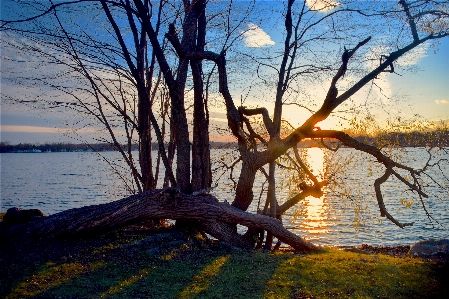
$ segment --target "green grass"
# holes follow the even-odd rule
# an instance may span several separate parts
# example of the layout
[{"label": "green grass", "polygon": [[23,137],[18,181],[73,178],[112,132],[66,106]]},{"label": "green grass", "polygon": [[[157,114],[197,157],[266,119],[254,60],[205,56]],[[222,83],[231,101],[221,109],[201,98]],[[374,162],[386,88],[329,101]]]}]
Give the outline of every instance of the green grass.
[{"label": "green grass", "polygon": [[443,282],[435,277],[431,264],[416,259],[398,258],[382,255],[371,255],[337,251],[330,251],[322,254],[313,254],[306,256],[294,256],[282,263],[276,270],[272,278],[268,283],[265,295],[266,298],[318,298],[425,298],[442,295],[442,290],[435,290],[435,286],[441,287]]},{"label": "green grass", "polygon": [[372,255],[332,250],[322,253],[303,255],[284,252],[274,254],[260,251],[242,251],[218,246],[207,242],[191,239],[184,242],[174,242],[161,247],[157,244],[129,244],[148,235],[127,234],[120,232],[97,238],[89,238],[67,241],[55,241],[29,246],[15,244],[16,248],[9,246],[0,246],[2,273],[0,277],[0,298],[175,298],[294,298],[299,299],[312,298],[449,298],[447,276],[449,268],[447,263],[428,262],[417,259],[392,257],[384,255]]}]

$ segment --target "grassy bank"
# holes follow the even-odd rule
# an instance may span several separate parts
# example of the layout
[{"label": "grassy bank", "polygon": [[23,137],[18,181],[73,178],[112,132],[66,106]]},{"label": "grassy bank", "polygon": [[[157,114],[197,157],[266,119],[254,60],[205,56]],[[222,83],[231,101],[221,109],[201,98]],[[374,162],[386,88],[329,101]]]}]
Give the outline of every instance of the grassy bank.
[{"label": "grassy bank", "polygon": [[194,238],[190,238],[168,231],[157,234],[141,226],[134,226],[95,237],[85,237],[74,240],[64,240],[26,244],[3,242],[0,246],[1,271],[0,278],[0,298],[234,298],[444,298],[449,298],[447,281],[448,263],[426,262],[419,259],[400,258],[388,256],[329,250],[323,253],[304,255],[287,252],[275,253],[244,251]]}]

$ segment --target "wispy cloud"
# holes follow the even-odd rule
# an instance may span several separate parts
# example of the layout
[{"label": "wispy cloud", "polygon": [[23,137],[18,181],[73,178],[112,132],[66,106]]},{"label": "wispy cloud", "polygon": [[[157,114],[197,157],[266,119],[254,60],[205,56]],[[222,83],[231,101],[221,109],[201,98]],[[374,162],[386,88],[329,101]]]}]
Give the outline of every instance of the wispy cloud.
[{"label": "wispy cloud", "polygon": [[340,3],[336,1],[332,0],[306,0],[306,4],[310,9],[319,11],[324,12],[326,12],[335,8],[335,7],[340,5]]},{"label": "wispy cloud", "polygon": [[35,126],[17,125],[1,125],[0,130],[3,132],[18,132],[39,133],[54,133],[64,131],[64,132],[68,132],[70,130],[64,130],[56,128],[44,127]]},{"label": "wispy cloud", "polygon": [[428,51],[430,46],[430,44],[424,43],[407,53],[403,56],[399,58],[395,64],[401,66],[409,66],[419,64],[420,60],[427,56]]},{"label": "wispy cloud", "polygon": [[375,89],[377,93],[380,97],[383,103],[384,104],[388,104],[392,97],[392,86],[387,74],[381,74],[376,77],[378,78],[374,80],[373,83],[377,88],[378,89]]},{"label": "wispy cloud", "polygon": [[98,128],[90,128],[72,129],[52,127],[35,126],[25,125],[4,125],[0,126],[0,131],[3,132],[29,133],[70,133],[75,131],[79,133],[81,132],[86,133],[94,133],[98,131]]},{"label": "wispy cloud", "polygon": [[244,39],[244,43],[246,47],[254,48],[258,48],[268,46],[273,46],[275,43],[268,34],[259,27],[256,25],[252,23],[248,24],[249,30],[243,33]]},{"label": "wispy cloud", "polygon": [[449,104],[449,101],[447,100],[435,100],[435,103],[439,105],[440,104]]},{"label": "wispy cloud", "polygon": [[[404,55],[397,60],[394,64],[394,66],[405,67],[416,65],[419,63],[422,58],[426,57],[428,52],[429,46],[428,44],[422,44]],[[381,55],[387,55],[394,51],[394,48],[384,45],[374,47],[365,55],[365,64],[366,68],[370,71],[379,66]],[[383,73],[378,75],[374,83],[378,88],[377,94],[381,97],[384,104],[387,104],[393,95],[392,90],[392,86],[390,81],[391,77],[389,73]]]},{"label": "wispy cloud", "polygon": [[[394,66],[410,66],[418,64],[425,56],[426,58],[430,45],[430,44],[425,43],[418,46],[402,56],[395,62],[394,61]],[[373,69],[379,65],[380,57],[383,55],[388,55],[392,52],[395,51],[393,47],[384,45],[380,46],[372,47],[371,51],[366,54],[366,65],[369,69]]]}]

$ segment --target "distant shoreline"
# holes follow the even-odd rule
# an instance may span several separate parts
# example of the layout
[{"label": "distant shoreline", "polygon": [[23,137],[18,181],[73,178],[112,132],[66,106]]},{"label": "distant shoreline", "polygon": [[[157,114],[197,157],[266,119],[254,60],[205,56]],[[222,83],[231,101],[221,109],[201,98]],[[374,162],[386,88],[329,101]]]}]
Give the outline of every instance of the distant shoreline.
[{"label": "distant shoreline", "polygon": [[[355,139],[361,142],[378,147],[383,147],[387,146],[394,147],[449,147],[449,131],[430,131],[428,132],[420,132],[402,133],[394,132],[372,137],[370,136],[356,136]],[[22,143],[14,145],[7,141],[0,143],[0,153],[38,153],[61,152],[94,152],[117,151],[117,149],[113,144],[109,143],[83,144],[59,143],[48,143],[40,144]],[[344,146],[340,142],[334,139],[325,140],[317,139],[305,139],[299,143],[298,147],[306,148],[313,147],[318,147],[322,148],[326,147],[335,148],[338,146]],[[210,149],[224,149],[237,148],[237,142],[213,142],[210,142]],[[134,151],[139,149],[138,144],[133,144],[130,149]],[[152,143],[153,149],[158,150],[158,144]],[[128,145],[123,144],[121,149],[128,150]]]}]

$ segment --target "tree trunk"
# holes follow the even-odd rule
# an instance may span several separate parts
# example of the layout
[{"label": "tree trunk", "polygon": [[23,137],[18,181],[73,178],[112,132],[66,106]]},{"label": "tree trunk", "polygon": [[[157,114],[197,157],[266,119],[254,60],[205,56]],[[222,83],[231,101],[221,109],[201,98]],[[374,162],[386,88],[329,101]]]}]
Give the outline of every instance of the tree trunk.
[{"label": "tree trunk", "polygon": [[197,61],[191,61],[191,65],[194,82],[194,121],[192,151],[192,191],[195,191],[208,188],[211,186],[212,179],[211,174],[210,160],[209,137],[208,127],[205,110],[205,104],[203,98],[203,86],[201,62]]},{"label": "tree trunk", "polygon": [[298,250],[307,251],[320,249],[284,228],[278,220],[267,216],[250,214],[224,203],[220,203],[216,198],[210,195],[193,196],[180,193],[179,189],[168,188],[163,190],[145,192],[140,194],[131,196],[114,202],[68,210],[24,224],[18,224],[8,228],[3,222],[2,237],[12,237],[17,236],[25,239],[65,237],[108,230],[126,225],[135,221],[146,219],[166,219],[195,220],[203,224],[206,231],[219,239],[240,247],[248,247],[249,242],[244,242],[244,237],[233,231],[219,229],[222,223],[227,227],[226,223],[240,224],[250,228],[263,229],[272,233],[276,238]]},{"label": "tree trunk", "polygon": [[236,195],[232,205],[233,206],[242,210],[246,211],[252,202],[253,198],[253,187],[257,170],[250,159],[243,159],[242,167],[241,171],[237,185],[236,191]]},{"label": "tree trunk", "polygon": [[[268,186],[267,199],[267,203],[269,203],[270,209],[269,216],[275,218],[276,216],[276,212],[277,202],[275,190],[275,162],[273,161],[269,163],[269,169]],[[273,241],[273,234],[269,232],[266,237],[265,245],[264,249],[271,250]]]},{"label": "tree trunk", "polygon": [[[190,62],[194,86],[194,112],[192,154],[192,191],[195,191],[211,187],[212,180],[210,160],[209,137],[207,108],[207,104],[203,96],[204,86],[203,77],[202,60],[191,60]],[[205,14],[206,4],[205,0],[192,2],[192,13],[197,23],[196,30],[197,32],[195,50],[203,52],[204,51],[206,36],[206,18]]]}]

